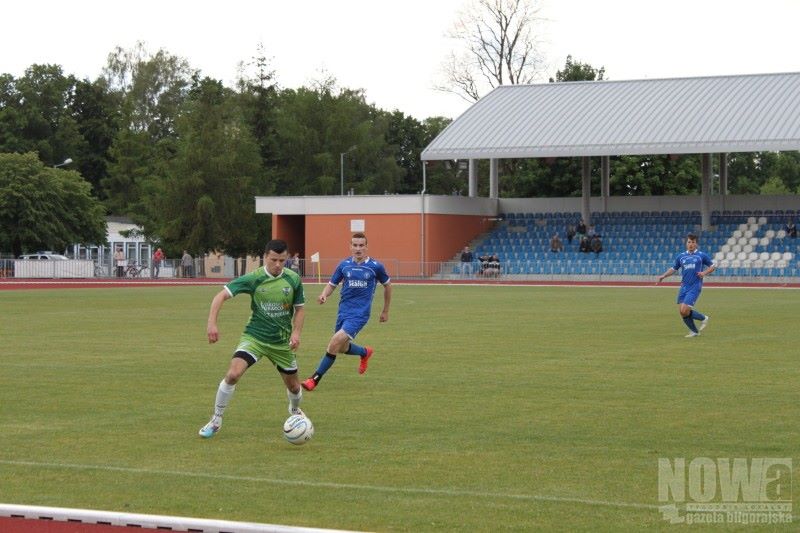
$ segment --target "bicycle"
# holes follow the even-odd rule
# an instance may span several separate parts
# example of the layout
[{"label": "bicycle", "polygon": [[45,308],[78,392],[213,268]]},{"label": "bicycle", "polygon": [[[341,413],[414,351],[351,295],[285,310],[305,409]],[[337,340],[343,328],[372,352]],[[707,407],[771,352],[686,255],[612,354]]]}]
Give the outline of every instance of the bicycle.
[{"label": "bicycle", "polygon": [[94,268],[94,276],[97,277],[108,277],[108,272],[106,268],[106,267],[98,263],[95,263]]},{"label": "bicycle", "polygon": [[147,273],[149,269],[146,265],[140,265],[136,263],[130,263],[124,272],[124,277],[129,277],[133,278],[142,277],[146,277]]}]

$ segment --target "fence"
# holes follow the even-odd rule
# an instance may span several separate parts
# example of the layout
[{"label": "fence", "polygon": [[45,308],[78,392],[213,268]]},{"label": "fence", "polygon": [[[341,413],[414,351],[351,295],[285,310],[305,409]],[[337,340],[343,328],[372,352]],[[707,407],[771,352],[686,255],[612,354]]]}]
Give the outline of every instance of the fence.
[{"label": "fence", "polygon": [[[424,263],[399,261],[391,259],[383,261],[392,279],[444,281],[469,280],[486,282],[501,281],[535,281],[539,280],[558,281],[631,281],[652,282],[670,266],[669,262],[659,261],[626,261],[604,260],[594,257],[575,260],[523,261],[502,262],[497,273],[487,274],[482,272],[477,262],[472,265],[471,273],[462,274],[461,263],[457,261]],[[84,260],[54,261],[38,261],[5,259],[0,261],[0,278],[87,278],[118,279],[116,266],[98,264]],[[718,267],[711,280],[759,283],[800,283],[800,269],[794,261],[791,266],[766,268],[746,267]],[[205,262],[200,258],[194,261],[193,273],[180,266],[180,260],[166,260],[160,269],[158,278],[213,277],[225,280],[233,276],[211,267],[207,277]],[[330,259],[315,263],[302,260],[297,271],[308,281],[327,281],[341,259]],[[122,278],[153,278],[154,274],[148,264],[140,265],[131,263],[124,268]],[[670,280],[677,281],[677,275]]]}]

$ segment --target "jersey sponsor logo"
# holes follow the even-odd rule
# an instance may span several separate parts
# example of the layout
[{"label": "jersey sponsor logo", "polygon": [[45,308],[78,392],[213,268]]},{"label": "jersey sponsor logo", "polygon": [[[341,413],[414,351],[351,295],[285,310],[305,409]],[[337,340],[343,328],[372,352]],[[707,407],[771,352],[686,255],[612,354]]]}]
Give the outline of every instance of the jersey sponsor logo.
[{"label": "jersey sponsor logo", "polygon": [[368,288],[369,285],[367,281],[363,280],[356,280],[350,279],[352,280],[348,280],[348,285],[349,287],[360,288]]}]

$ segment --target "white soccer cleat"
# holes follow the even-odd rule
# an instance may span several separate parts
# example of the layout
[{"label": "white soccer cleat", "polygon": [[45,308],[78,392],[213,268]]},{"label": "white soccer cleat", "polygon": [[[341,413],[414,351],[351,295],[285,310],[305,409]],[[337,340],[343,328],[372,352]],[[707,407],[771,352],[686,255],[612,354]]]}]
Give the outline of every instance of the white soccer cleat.
[{"label": "white soccer cleat", "polygon": [[214,436],[218,432],[221,427],[221,421],[219,424],[215,424],[210,420],[206,425],[201,428],[198,433],[200,437],[206,438],[210,438]]},{"label": "white soccer cleat", "polygon": [[698,332],[690,332],[689,334],[685,335],[685,338],[690,338],[699,336],[701,334]]},{"label": "white soccer cleat", "polygon": [[708,325],[710,317],[707,314],[706,317],[704,320],[702,320],[699,326],[698,330],[701,331]]}]

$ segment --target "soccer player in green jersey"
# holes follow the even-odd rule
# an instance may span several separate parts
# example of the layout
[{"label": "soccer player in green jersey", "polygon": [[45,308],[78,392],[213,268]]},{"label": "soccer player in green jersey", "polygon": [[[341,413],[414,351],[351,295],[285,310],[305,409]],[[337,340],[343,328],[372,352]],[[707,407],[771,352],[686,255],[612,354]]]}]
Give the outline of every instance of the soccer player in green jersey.
[{"label": "soccer player in green jersey", "polygon": [[272,240],[266,245],[265,265],[228,283],[212,300],[207,327],[208,343],[216,343],[219,339],[217,321],[223,302],[243,292],[251,296],[251,316],[235,350],[227,372],[217,390],[213,415],[208,423],[200,429],[199,435],[208,439],[218,432],[222,424],[222,418],[237,383],[249,367],[265,357],[276,367],[287,389],[290,414],[304,414],[299,406],[302,398],[302,390],[297,373],[298,369],[295,352],[300,344],[300,337],[304,322],[304,293],[301,279],[298,274],[284,266],[288,257],[287,244],[281,240]]}]

